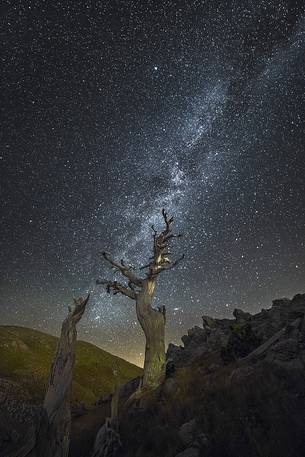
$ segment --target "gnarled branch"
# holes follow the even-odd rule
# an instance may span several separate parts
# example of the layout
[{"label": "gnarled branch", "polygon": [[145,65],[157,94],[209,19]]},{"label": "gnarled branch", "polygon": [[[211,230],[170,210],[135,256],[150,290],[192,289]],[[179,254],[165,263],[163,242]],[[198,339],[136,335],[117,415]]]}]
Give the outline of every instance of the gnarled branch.
[{"label": "gnarled branch", "polygon": [[109,262],[112,266],[121,272],[129,281],[138,286],[141,287],[142,285],[143,280],[142,279],[137,277],[125,264],[123,260],[121,260],[121,264],[115,261],[110,257],[108,253],[104,251],[102,254],[105,260]]},{"label": "gnarled branch", "polygon": [[167,264],[160,269],[160,271],[164,271],[173,269],[176,266],[184,259],[185,255],[183,254],[182,256],[175,261]]},{"label": "gnarled branch", "polygon": [[136,293],[133,287],[134,286],[129,285],[129,287],[127,287],[120,283],[116,281],[98,280],[97,279],[96,284],[101,285],[105,285],[106,287],[107,292],[109,293],[113,292],[114,295],[120,293],[132,299],[136,299]]},{"label": "gnarled branch", "polygon": [[184,257],[184,255],[174,262],[168,257],[170,256],[169,241],[174,238],[180,238],[183,234],[176,234],[172,233],[171,225],[174,219],[174,218],[169,216],[163,208],[162,211],[162,215],[164,220],[165,226],[164,230],[159,233],[156,230],[154,226],[152,226],[154,242],[153,251],[153,256],[151,262],[140,269],[150,268],[147,274],[147,279],[153,279],[162,271],[168,270],[176,266]]}]

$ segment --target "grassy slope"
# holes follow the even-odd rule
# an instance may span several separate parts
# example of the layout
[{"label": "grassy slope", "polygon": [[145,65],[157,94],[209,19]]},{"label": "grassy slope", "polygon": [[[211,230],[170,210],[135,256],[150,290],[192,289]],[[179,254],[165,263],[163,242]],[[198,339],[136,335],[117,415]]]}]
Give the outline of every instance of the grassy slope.
[{"label": "grassy slope", "polygon": [[[57,338],[45,333],[27,328],[12,326],[0,326],[0,378],[5,378],[16,382],[24,388],[35,401],[41,401],[44,395],[51,365],[56,350]],[[123,383],[141,374],[141,369],[89,343],[77,341],[76,361],[72,394],[72,402],[84,402],[91,405],[99,398],[112,392],[112,388],[114,384],[112,369],[116,364],[121,375],[121,382]]]}]

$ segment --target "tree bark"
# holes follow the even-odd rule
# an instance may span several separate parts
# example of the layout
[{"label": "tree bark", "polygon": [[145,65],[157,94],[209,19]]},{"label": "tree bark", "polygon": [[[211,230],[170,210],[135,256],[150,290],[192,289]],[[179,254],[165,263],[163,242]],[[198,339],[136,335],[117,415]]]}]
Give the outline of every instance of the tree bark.
[{"label": "tree bark", "polygon": [[96,284],[105,284],[108,293],[118,294],[122,294],[136,301],[136,310],[138,319],[146,338],[144,373],[142,381],[141,390],[157,388],[163,381],[165,377],[166,366],[165,345],[165,307],[156,309],[152,307],[152,301],[157,277],[162,272],[170,270],[176,266],[184,257],[183,255],[175,261],[171,260],[170,243],[173,239],[182,237],[181,234],[176,235],[172,233],[171,225],[173,221],[173,217],[169,217],[163,208],[162,214],[165,225],[163,230],[159,233],[152,225],[153,235],[153,254],[148,264],[140,268],[140,270],[148,269],[145,278],[139,277],[125,263],[123,259],[119,262],[113,260],[107,252],[103,252],[104,259],[111,264],[112,268],[118,270],[124,277],[128,279],[128,284],[122,284],[116,281],[98,280]]},{"label": "tree bark", "polygon": [[166,366],[165,343],[165,308],[159,309],[154,309],[151,304],[155,285],[155,280],[146,280],[142,291],[137,295],[136,302],[136,310],[138,319],[145,335],[146,341],[145,352],[144,371],[141,388],[146,389],[153,389],[159,386],[163,381],[165,377]]},{"label": "tree bark", "polygon": [[43,413],[37,443],[37,455],[40,457],[68,457],[70,437],[71,421],[70,401],[72,382],[73,370],[75,362],[75,349],[77,336],[76,325],[83,315],[89,296],[85,300],[81,299],[76,301],[74,309],[70,309],[67,317],[62,324],[61,335],[58,343],[56,355],[51,370],[48,386],[43,405]]}]

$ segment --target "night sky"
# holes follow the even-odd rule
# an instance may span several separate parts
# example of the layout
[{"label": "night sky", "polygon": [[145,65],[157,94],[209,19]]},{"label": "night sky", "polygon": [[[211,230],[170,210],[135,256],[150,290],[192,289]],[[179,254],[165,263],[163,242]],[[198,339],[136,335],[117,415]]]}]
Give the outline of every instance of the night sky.
[{"label": "night sky", "polygon": [[0,323],[28,326],[58,334],[61,323],[73,298],[91,291],[91,299],[85,316],[79,326],[80,337],[136,363],[141,363],[144,347],[142,332],[136,318],[134,302],[123,296],[110,296],[94,282],[99,278],[113,279],[113,273],[99,254],[105,249],[136,267],[146,264],[152,248],[152,222],[160,229],[162,206],[175,217],[175,229],[185,235],[173,244],[173,257],[186,256],[176,269],[160,275],[154,303],[167,306],[167,341],[178,342],[188,328],[201,324],[202,314],[228,318],[236,306],[253,313],[270,306],[272,299],[305,291],[305,1],[150,0],[46,1],[4,0],[1,4],[1,234]]}]

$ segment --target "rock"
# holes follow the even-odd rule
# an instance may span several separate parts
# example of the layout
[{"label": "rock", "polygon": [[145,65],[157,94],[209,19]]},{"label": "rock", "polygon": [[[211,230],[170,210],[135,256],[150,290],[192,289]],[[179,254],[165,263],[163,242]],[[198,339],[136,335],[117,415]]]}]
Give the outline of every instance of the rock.
[{"label": "rock", "polygon": [[290,304],[291,300],[287,298],[279,298],[281,299],[276,299],[272,301],[272,306],[275,307],[279,307],[286,306]]},{"label": "rock", "polygon": [[266,356],[266,360],[287,368],[300,370],[304,369],[304,362],[300,356],[299,358],[299,343],[297,339],[293,338],[288,338],[280,341],[273,345],[269,350]]},{"label": "rock", "polygon": [[200,452],[198,448],[194,447],[190,447],[188,448],[176,455],[176,457],[200,457]]},{"label": "rock", "polygon": [[301,309],[304,310],[305,296],[305,294],[297,294],[292,298],[291,303],[293,307],[297,307],[298,309],[299,305]]},{"label": "rock", "polygon": [[211,364],[207,367],[206,368],[206,373],[210,374],[211,373],[215,372],[219,369],[221,365],[213,363]]},{"label": "rock", "polygon": [[227,363],[232,361],[237,360],[246,356],[260,345],[261,341],[255,334],[252,329],[251,325],[247,323],[243,320],[236,323],[232,324],[231,329],[231,333],[228,339],[227,345],[222,351],[222,359]]},{"label": "rock", "polygon": [[81,403],[76,404],[71,406],[71,413],[73,417],[77,417],[86,414],[87,411],[88,413],[88,409],[85,404],[81,402]]},{"label": "rock", "polygon": [[162,394],[165,396],[171,396],[176,393],[179,388],[179,386],[175,380],[176,379],[170,378],[169,378],[165,380],[162,386]]},{"label": "rock", "polygon": [[14,397],[16,391],[13,384],[8,381],[1,380],[0,385],[0,389],[6,388],[8,390],[2,390],[0,397],[0,409],[1,413],[0,418],[0,456],[10,455],[10,451],[13,449],[19,449],[27,440],[28,433],[34,436],[39,423],[40,411],[39,407],[34,407],[31,403],[26,400],[26,396],[23,400]]},{"label": "rock", "polygon": [[271,346],[270,352],[274,354],[278,360],[287,361],[291,360],[297,356],[298,348],[298,341],[295,339],[290,338],[282,341],[280,341],[272,347]]},{"label": "rock", "polygon": [[221,325],[219,325],[212,330],[208,338],[207,343],[207,350],[210,351],[216,350],[220,350],[227,345],[228,339],[229,339],[230,331],[229,327],[224,327]]},{"label": "rock", "polygon": [[243,366],[245,367],[240,367],[233,370],[230,376],[230,378],[231,382],[235,383],[242,382],[246,379],[248,378],[249,380],[253,374],[253,370],[254,370],[253,366]]},{"label": "rock", "polygon": [[167,359],[166,366],[166,377],[168,378],[172,376],[175,372],[175,364],[173,360],[171,359]]},{"label": "rock", "polygon": [[[216,456],[220,457],[252,455],[294,457],[305,455],[304,432],[305,386],[305,295],[297,295],[292,300],[284,299],[276,300],[271,307],[253,315],[235,308],[232,319],[215,319],[203,316],[203,328],[197,327],[191,328],[183,338],[184,347],[169,345],[167,357],[171,365],[165,381],[160,387],[161,395],[151,395],[151,401],[137,409],[133,418],[128,410],[128,419],[120,424],[122,443],[126,442],[128,456],[191,457]],[[227,356],[225,367],[221,354]],[[177,431],[177,423],[184,422]],[[186,415],[193,420],[181,419]]]},{"label": "rock", "polygon": [[184,446],[190,446],[193,442],[195,438],[197,430],[197,426],[196,421],[195,419],[190,420],[192,421],[187,422],[182,425],[181,426],[179,430],[179,437],[181,441]]},{"label": "rock", "polygon": [[140,376],[136,378],[132,379],[123,385],[121,386],[119,394],[120,398],[128,398],[136,391],[140,384],[141,380]]},{"label": "rock", "polygon": [[182,347],[180,346],[174,345],[176,344],[169,343],[167,351],[167,360],[175,360],[180,355]]},{"label": "rock", "polygon": [[191,340],[195,342],[201,342],[199,343],[206,341],[207,337],[207,333],[206,330],[197,326],[195,326],[188,331],[188,335]]},{"label": "rock", "polygon": [[107,419],[105,423],[101,428],[98,433],[95,440],[94,447],[91,457],[115,457],[119,455],[122,446],[119,433],[113,428],[112,428],[110,419]]},{"label": "rock", "polygon": [[[291,300],[284,298],[274,300],[271,308],[265,309],[258,313],[253,315],[236,308],[233,313],[235,319],[218,319],[203,315],[203,328],[197,326],[189,330],[187,334],[182,337],[184,347],[172,345],[169,345],[167,356],[171,363],[168,367],[168,374],[173,373],[177,367],[188,365],[194,362],[195,360],[212,352],[218,352],[221,356],[220,362],[228,363],[245,357],[265,342],[282,329],[296,322],[297,317],[302,320],[302,331],[305,332],[305,294],[298,294]],[[295,338],[299,329],[296,328],[294,336]]]},{"label": "rock", "polygon": [[248,321],[252,317],[250,313],[246,312],[243,311],[243,310],[235,308],[233,312],[233,316],[235,317],[238,322],[243,321]]},{"label": "rock", "polygon": [[188,330],[188,335],[185,335],[181,338],[184,344],[184,347],[187,348],[190,344],[194,344],[196,345],[204,343],[207,339],[207,334],[206,330],[197,326],[196,326]]},{"label": "rock", "polygon": [[192,447],[194,447],[198,448],[202,450],[202,449],[206,448],[206,447],[208,443],[208,438],[206,434],[202,433],[199,433],[201,434],[197,435],[193,443],[192,442]]},{"label": "rock", "polygon": [[216,325],[216,320],[213,318],[209,316],[205,315],[202,316],[203,323],[203,327],[206,328],[214,328]]}]

